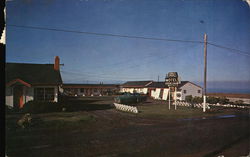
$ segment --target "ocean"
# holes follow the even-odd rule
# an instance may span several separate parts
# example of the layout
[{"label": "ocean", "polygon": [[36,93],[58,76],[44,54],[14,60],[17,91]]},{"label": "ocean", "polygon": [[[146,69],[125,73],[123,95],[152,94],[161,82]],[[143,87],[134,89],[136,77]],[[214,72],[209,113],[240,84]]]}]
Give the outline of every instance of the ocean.
[{"label": "ocean", "polygon": [[207,93],[231,93],[238,94],[236,93],[241,94],[250,94],[250,89],[230,89],[216,88],[208,88],[207,91]]}]

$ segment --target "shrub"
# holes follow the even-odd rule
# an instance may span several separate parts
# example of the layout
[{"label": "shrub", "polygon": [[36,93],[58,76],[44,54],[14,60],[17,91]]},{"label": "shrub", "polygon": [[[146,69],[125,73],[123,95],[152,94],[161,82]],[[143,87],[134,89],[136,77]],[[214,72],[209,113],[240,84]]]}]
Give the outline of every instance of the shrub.
[{"label": "shrub", "polygon": [[24,115],[18,120],[17,125],[18,125],[22,128],[24,129],[25,128],[29,127],[31,124],[32,118],[30,114],[28,113],[27,113]]},{"label": "shrub", "polygon": [[185,97],[185,101],[189,103],[193,102],[192,101],[192,95],[188,95]]},{"label": "shrub", "polygon": [[194,97],[192,100],[193,103],[202,103],[203,101],[202,97]]},{"label": "shrub", "polygon": [[27,113],[41,113],[54,112],[61,111],[63,106],[62,104],[56,102],[52,102],[38,101],[30,101],[28,102],[27,102],[21,110],[22,112]]},{"label": "shrub", "polygon": [[222,104],[228,104],[229,103],[229,99],[225,98],[227,97],[221,97],[223,98],[219,98],[219,103]]},{"label": "shrub", "polygon": [[220,99],[221,98],[213,97],[208,97],[206,101],[206,102],[211,104],[215,104],[219,103]]},{"label": "shrub", "polygon": [[242,100],[238,100],[233,103],[236,105],[243,105],[244,103],[244,101]]},{"label": "shrub", "polygon": [[11,113],[12,113],[14,109],[13,108],[12,106],[5,105],[5,112],[6,114]]}]

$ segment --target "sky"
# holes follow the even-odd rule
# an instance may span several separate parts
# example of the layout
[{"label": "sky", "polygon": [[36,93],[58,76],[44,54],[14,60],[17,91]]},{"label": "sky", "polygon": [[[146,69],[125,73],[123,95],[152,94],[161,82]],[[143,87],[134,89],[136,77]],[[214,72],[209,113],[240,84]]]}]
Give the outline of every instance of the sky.
[{"label": "sky", "polygon": [[12,0],[6,2],[7,9],[6,62],[37,63],[54,63],[54,56],[59,56],[62,64],[61,69],[62,78],[65,83],[121,83],[126,81],[139,80],[153,80],[157,81],[158,75],[162,82],[168,72],[177,71],[182,80],[192,81],[202,84],[204,65],[203,59],[204,43],[177,42],[171,41],[149,40],[92,35],[88,34],[40,30],[14,27],[8,25],[15,25],[41,27],[76,31],[102,33],[170,39],[200,41],[204,41],[204,33],[208,34],[208,42],[240,50],[249,55],[244,55],[237,51],[232,51],[208,45],[207,50],[207,78],[209,87],[219,87],[218,83],[224,88],[230,87],[234,88],[240,84],[240,88],[250,88],[250,8],[247,2],[242,0],[124,0]]}]

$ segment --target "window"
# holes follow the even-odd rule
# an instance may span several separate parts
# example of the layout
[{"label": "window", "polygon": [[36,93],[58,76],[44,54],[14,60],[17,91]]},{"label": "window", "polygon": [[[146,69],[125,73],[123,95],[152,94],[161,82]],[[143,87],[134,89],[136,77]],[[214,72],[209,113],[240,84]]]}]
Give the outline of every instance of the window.
[{"label": "window", "polygon": [[185,90],[182,92],[185,94],[188,92]]},{"label": "window", "polygon": [[34,100],[45,101],[53,101],[54,99],[54,95],[55,97],[54,92],[54,88],[35,88],[34,91]]},{"label": "window", "polygon": [[201,90],[198,90],[198,93],[201,93]]},{"label": "window", "polygon": [[84,93],[84,88],[80,88],[80,92],[83,93]]},{"label": "window", "polygon": [[178,92],[176,96],[179,98],[181,97],[181,94],[179,93]]}]

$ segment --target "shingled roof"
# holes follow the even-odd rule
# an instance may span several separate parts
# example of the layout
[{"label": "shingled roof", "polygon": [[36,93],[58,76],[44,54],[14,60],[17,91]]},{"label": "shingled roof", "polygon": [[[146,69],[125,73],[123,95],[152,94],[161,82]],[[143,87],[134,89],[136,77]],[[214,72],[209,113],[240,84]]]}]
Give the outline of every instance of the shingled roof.
[{"label": "shingled roof", "polygon": [[[166,83],[164,82],[152,82],[151,84],[147,86],[147,87],[151,88],[149,87],[154,88],[168,88],[168,86],[164,84]],[[182,81],[180,82],[182,83],[178,84],[178,88],[182,87],[183,86],[190,81]]]},{"label": "shingled roof", "polygon": [[[189,82],[189,81],[181,81],[180,85],[179,83],[178,85],[178,89],[185,85],[185,84]],[[192,82],[190,82],[190,83],[191,83]]]},{"label": "shingled roof", "polygon": [[[165,82],[152,82],[151,84],[146,87],[153,88],[165,88],[169,86],[165,86]],[[180,85],[179,83],[178,85],[178,89],[185,85],[186,83],[190,83],[195,85],[196,86],[200,87],[201,89],[201,87],[189,81],[181,81]]]},{"label": "shingled roof", "polygon": [[154,81],[129,81],[127,82],[123,84],[122,83],[122,87],[144,87],[148,85]]},{"label": "shingled roof", "polygon": [[181,82],[178,86],[178,88],[180,88],[186,84],[186,83],[190,83],[198,87],[202,88],[202,87],[192,82],[188,81],[181,81]]},{"label": "shingled roof", "polygon": [[[161,82],[147,81],[129,81],[127,82],[123,84],[122,83],[122,87],[126,87],[124,88],[129,87],[127,88],[132,87],[132,88],[135,87],[133,88],[140,87],[155,88],[167,88],[169,87],[165,85],[165,82]],[[185,84],[190,83],[198,87],[203,88],[189,81],[181,81],[181,83],[177,85],[179,86],[177,87],[178,89],[185,85]]]},{"label": "shingled roof", "polygon": [[54,64],[39,64],[19,63],[6,63],[5,74],[6,72],[6,84],[16,80],[23,81],[31,85],[57,85],[62,84],[62,80],[60,72],[60,70],[54,70]]},{"label": "shingled roof", "polygon": [[71,83],[64,83],[63,86],[65,88],[86,88],[90,87],[91,89],[91,87],[96,88],[117,88],[120,86],[117,84],[85,84]]},{"label": "shingled roof", "polygon": [[153,88],[165,88],[168,86],[165,86],[165,82],[152,82],[151,84],[146,87]]}]

